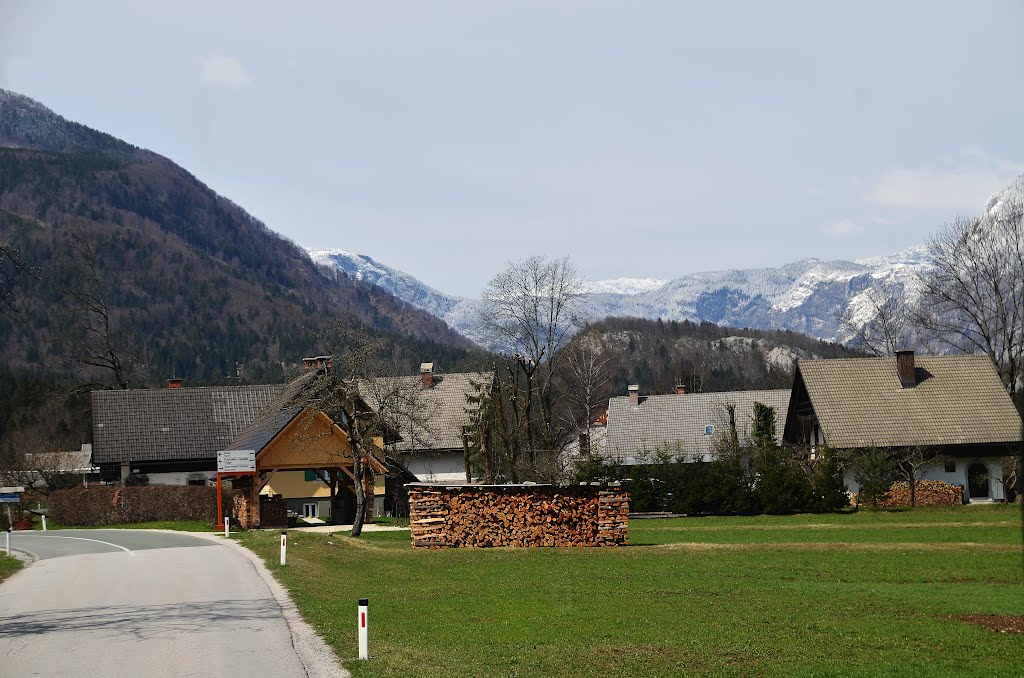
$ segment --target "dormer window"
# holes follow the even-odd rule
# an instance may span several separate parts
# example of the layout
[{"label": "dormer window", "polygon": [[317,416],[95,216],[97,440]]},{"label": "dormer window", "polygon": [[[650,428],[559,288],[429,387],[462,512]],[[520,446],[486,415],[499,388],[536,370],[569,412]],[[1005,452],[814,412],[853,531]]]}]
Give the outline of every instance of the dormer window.
[{"label": "dormer window", "polygon": [[715,429],[714,425],[709,424],[705,426],[704,431],[704,435],[707,436],[713,435],[715,431]]}]

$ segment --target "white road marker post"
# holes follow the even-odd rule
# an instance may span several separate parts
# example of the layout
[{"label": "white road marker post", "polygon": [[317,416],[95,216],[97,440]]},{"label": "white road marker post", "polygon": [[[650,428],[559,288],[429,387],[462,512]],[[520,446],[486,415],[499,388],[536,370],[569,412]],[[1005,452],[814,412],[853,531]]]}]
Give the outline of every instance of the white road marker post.
[{"label": "white road marker post", "polygon": [[41,515],[42,523],[42,531],[47,531],[46,517],[45,513]]},{"label": "white road marker post", "polygon": [[360,660],[369,660],[368,639],[368,599],[362,597],[358,602],[358,633],[359,655]]},{"label": "white road marker post", "polygon": [[229,522],[230,518],[229,515],[224,515],[224,523],[225,531],[224,535],[226,538],[230,538],[230,529]]},{"label": "white road marker post", "polygon": [[6,555],[9,556],[11,555],[11,536],[12,528],[9,526],[6,533]]},{"label": "white road marker post", "polygon": [[280,561],[280,566],[286,566],[287,535],[286,530],[281,532]]}]

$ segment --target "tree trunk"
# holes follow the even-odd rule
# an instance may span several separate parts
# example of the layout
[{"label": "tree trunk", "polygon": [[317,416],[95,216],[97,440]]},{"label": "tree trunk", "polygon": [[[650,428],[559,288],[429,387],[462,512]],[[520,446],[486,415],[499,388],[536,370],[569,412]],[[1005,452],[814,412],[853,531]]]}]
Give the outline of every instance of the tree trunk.
[{"label": "tree trunk", "polygon": [[356,501],[355,514],[351,533],[351,537],[359,537],[364,523],[366,502],[364,486],[364,469],[362,461],[363,443],[359,422],[359,415],[356,402],[350,401],[348,410],[351,414],[349,419],[347,433],[353,461],[353,472]]}]

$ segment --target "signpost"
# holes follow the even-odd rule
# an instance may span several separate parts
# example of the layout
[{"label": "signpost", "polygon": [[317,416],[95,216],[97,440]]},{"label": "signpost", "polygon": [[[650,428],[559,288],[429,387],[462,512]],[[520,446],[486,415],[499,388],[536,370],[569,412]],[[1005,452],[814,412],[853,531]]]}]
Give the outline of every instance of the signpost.
[{"label": "signpost", "polygon": [[217,456],[217,472],[222,473],[255,472],[256,468],[256,454],[255,450],[233,450],[231,451],[218,451]]},{"label": "signpost", "polygon": [[3,503],[5,508],[8,522],[7,541],[7,555],[10,555],[10,534],[13,524],[10,508],[9,504],[21,502],[21,495],[24,491],[24,486],[10,486],[8,487],[0,487],[0,503]]},{"label": "signpost", "polygon": [[[256,475],[256,450],[230,450],[217,452],[217,474],[216,478],[217,500],[217,518],[219,522],[224,516],[222,489],[222,476]],[[226,519],[223,524],[219,523],[215,525],[214,529],[225,529],[225,536],[228,536]]]}]

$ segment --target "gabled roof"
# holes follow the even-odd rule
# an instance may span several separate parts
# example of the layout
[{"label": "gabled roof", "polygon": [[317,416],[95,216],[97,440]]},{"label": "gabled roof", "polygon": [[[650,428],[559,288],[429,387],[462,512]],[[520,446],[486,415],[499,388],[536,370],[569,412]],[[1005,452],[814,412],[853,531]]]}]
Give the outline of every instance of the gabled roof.
[{"label": "gabled roof", "polygon": [[[797,366],[795,393],[805,388],[827,445],[839,449],[873,446],[898,447],[920,445],[977,445],[1020,442],[1021,438],[1021,420],[990,360],[986,356],[960,355],[956,356],[915,356],[917,383],[913,387],[902,388],[894,357],[800,361]],[[800,405],[794,398],[793,407]]]},{"label": "gabled roof", "polygon": [[[772,390],[641,396],[639,405],[631,405],[628,396],[614,397],[609,401],[607,429],[604,456],[628,463],[635,463],[662,451],[707,459],[713,454],[715,443],[728,433],[728,422],[727,404],[735,405],[736,426],[741,443],[749,440],[754,403],[758,402],[776,408],[777,433],[780,437],[790,398],[790,389]],[[708,426],[714,427],[709,434]]]},{"label": "gabled roof", "polygon": [[[368,406],[377,412],[391,410],[399,412],[413,410],[412,416],[401,416],[391,423],[402,438],[395,446],[399,451],[463,449],[463,427],[469,423],[470,413],[477,406],[467,401],[467,396],[475,394],[480,390],[488,390],[493,380],[493,373],[489,372],[433,374],[433,386],[423,386],[421,376],[383,377],[358,382],[359,392]],[[388,405],[390,397],[404,401],[395,406]]]},{"label": "gabled roof", "polygon": [[282,387],[277,397],[265,406],[247,427],[238,433],[223,450],[261,450],[302,411],[311,397],[307,392],[316,376],[314,372],[307,372]]},{"label": "gabled roof", "polygon": [[93,462],[97,464],[143,461],[178,461],[216,458],[216,452],[224,449],[283,389],[284,385],[255,385],[227,387],[194,387],[175,389],[143,389],[95,391],[91,393],[93,444]]}]

